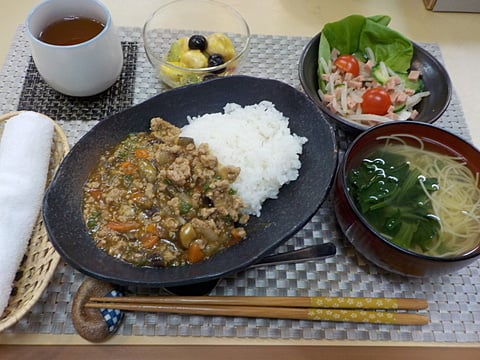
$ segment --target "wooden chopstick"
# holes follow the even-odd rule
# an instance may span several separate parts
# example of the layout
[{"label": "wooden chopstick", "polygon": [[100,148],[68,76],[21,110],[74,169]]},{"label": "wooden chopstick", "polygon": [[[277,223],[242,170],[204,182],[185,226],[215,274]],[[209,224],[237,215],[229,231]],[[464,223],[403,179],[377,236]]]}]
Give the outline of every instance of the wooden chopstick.
[{"label": "wooden chopstick", "polygon": [[395,310],[399,309],[406,310],[418,310],[427,308],[428,304],[425,299],[407,298],[385,298],[373,297],[369,298],[355,297],[305,297],[283,296],[132,296],[128,297],[91,297],[90,302],[119,303],[164,304],[181,305],[222,305],[239,306],[243,305],[250,306],[289,307],[319,308],[340,309],[372,309]]},{"label": "wooden chopstick", "polygon": [[386,311],[387,310],[418,310],[427,308],[427,301],[423,299],[403,298],[371,298],[341,297],[298,297],[242,296],[238,297],[232,296],[128,296],[126,297],[93,297],[84,305],[89,308],[105,308],[129,311],[159,312],[168,313],[200,315],[233,316],[267,318],[277,318],[303,320],[314,320],[344,322],[357,322],[408,325],[422,325],[427,324],[429,320],[426,315],[404,312]]},{"label": "wooden chopstick", "polygon": [[390,324],[405,325],[423,325],[427,324],[429,320],[427,316],[419,314],[384,311],[372,311],[362,310],[340,309],[303,308],[285,307],[245,306],[213,305],[187,305],[135,303],[118,303],[112,302],[104,303],[88,302],[85,306],[91,308],[111,308],[128,311],[156,312],[182,314],[217,316],[233,316],[263,318],[276,318],[302,320],[308,320],[363,323]]}]

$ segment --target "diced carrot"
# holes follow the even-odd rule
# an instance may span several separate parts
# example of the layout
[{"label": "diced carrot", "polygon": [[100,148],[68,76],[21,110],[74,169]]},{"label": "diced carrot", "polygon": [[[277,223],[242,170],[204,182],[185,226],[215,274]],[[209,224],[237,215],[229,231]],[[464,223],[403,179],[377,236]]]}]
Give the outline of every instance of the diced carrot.
[{"label": "diced carrot", "polygon": [[112,230],[123,233],[136,229],[138,229],[139,225],[137,223],[133,222],[115,222],[113,221],[106,224],[106,226]]},{"label": "diced carrot", "polygon": [[130,194],[130,199],[131,199],[136,202],[141,201],[143,196],[145,195],[141,192],[134,192]]},{"label": "diced carrot", "polygon": [[123,173],[127,175],[130,175],[136,172],[138,168],[136,165],[129,161],[125,161],[121,163],[120,162],[120,167]]},{"label": "diced carrot", "polygon": [[148,158],[149,152],[148,154],[148,150],[140,148],[136,148],[138,149],[135,149],[135,154],[136,158],[139,158],[144,159]]},{"label": "diced carrot", "polygon": [[145,233],[147,234],[143,235],[141,239],[140,239],[142,243],[144,248],[150,249],[151,248],[158,242],[159,238],[157,235],[150,233]]},{"label": "diced carrot", "polygon": [[193,242],[189,247],[187,251],[187,260],[191,263],[195,263],[200,261],[204,259],[205,258],[205,254],[197,243]]},{"label": "diced carrot", "polygon": [[157,230],[155,224],[151,223],[146,226],[145,231],[149,233],[156,233]]},{"label": "diced carrot", "polygon": [[96,189],[92,189],[87,192],[93,197],[93,199],[97,200],[97,201],[101,199],[102,192],[100,190]]},{"label": "diced carrot", "polygon": [[237,242],[241,240],[245,237],[246,234],[244,229],[242,228],[234,228],[230,231],[232,236],[233,240]]}]

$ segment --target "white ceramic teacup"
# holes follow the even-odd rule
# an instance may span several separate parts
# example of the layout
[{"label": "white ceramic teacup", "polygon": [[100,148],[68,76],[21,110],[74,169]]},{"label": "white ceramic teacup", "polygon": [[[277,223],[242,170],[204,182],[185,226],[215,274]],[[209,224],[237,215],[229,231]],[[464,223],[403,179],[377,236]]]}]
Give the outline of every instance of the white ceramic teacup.
[{"label": "white ceramic teacup", "polygon": [[[38,70],[43,79],[54,89],[66,95],[81,97],[95,95],[109,88],[117,79],[121,73],[123,62],[123,54],[120,40],[113,24],[109,10],[103,4],[96,0],[46,0],[38,5],[31,11],[26,20],[26,31],[30,42],[33,59]],[[102,31],[96,36],[87,41],[73,45],[53,45],[39,40],[40,33],[49,25],[54,22],[70,16],[93,18],[105,25]]]}]

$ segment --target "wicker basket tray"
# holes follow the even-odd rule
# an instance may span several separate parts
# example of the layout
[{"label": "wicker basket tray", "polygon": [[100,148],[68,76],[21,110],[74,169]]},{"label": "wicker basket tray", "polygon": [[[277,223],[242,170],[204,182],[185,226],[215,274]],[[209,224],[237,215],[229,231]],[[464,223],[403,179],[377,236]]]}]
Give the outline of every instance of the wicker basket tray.
[{"label": "wicker basket tray", "polygon": [[[0,332],[17,322],[37,301],[48,284],[60,259],[60,257],[49,241],[42,219],[41,213],[39,215],[36,222],[25,254],[19,269],[18,269],[8,304],[0,318]],[[54,121],[47,117],[54,125],[54,132],[47,183],[51,181],[61,161],[68,151],[69,147],[67,139],[61,127]],[[6,121],[21,112],[12,112],[4,115],[0,115],[0,135],[3,131],[3,128]]]}]

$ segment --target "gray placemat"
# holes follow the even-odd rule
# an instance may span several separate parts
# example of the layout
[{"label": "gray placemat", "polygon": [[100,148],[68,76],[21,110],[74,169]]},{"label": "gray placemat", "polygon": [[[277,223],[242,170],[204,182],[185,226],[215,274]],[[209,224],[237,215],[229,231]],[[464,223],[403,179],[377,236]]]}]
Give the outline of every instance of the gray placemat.
[{"label": "gray placemat", "polygon": [[[425,279],[407,278],[388,273],[366,262],[344,239],[337,226],[332,209],[332,199],[328,198],[308,224],[277,251],[284,251],[329,241],[337,245],[337,253],[335,257],[320,261],[252,269],[221,280],[211,295],[338,296],[422,297],[428,299],[430,324],[423,327],[368,324],[339,323],[255,318],[127,313],[118,333],[127,336],[160,336],[343,340],[464,343],[480,341],[480,298],[478,282],[480,270],[480,262],[475,263],[457,273]],[[19,26],[0,76],[0,113],[26,108],[47,113],[60,123],[72,145],[98,121],[112,113],[150,98],[166,89],[157,79],[143,52],[140,28],[120,28],[127,61],[119,84],[114,85],[114,90],[82,103],[52,92],[38,77],[32,64],[23,26]],[[27,334],[75,334],[70,315],[72,299],[85,276],[61,261],[47,289],[35,306],[17,323],[4,332]],[[301,53],[310,38],[260,35],[253,35],[247,61],[240,70],[241,74],[281,80],[301,90],[298,75],[298,62]],[[448,109],[436,125],[471,140],[458,97],[455,92]],[[440,59],[441,53],[436,44],[420,44]]]}]

